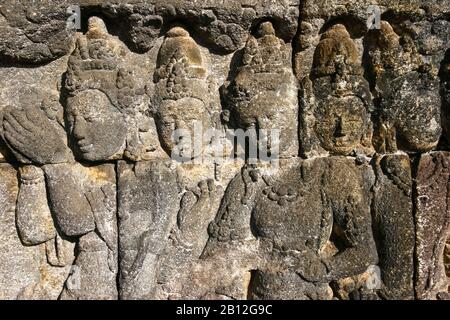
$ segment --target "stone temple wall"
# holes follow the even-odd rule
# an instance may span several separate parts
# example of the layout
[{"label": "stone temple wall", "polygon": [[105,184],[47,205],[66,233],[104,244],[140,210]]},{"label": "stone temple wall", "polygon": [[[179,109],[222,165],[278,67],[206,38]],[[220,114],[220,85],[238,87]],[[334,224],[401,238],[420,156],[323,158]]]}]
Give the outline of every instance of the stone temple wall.
[{"label": "stone temple wall", "polygon": [[[101,1],[4,0],[0,2],[0,299],[449,299],[450,278],[450,2],[446,0],[119,0]],[[229,132],[248,133],[248,146],[232,143]],[[249,156],[256,140],[258,162]],[[213,131],[214,135],[198,135],[199,127]],[[79,23],[79,29],[68,28],[71,22]],[[77,4],[80,14],[67,9]],[[261,161],[265,153],[272,161]]]}]

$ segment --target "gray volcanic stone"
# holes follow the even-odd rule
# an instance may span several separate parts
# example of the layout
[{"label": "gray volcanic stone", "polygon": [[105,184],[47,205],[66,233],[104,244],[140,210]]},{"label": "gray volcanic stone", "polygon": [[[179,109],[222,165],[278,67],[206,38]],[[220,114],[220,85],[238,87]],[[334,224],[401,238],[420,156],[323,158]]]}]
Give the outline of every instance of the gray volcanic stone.
[{"label": "gray volcanic stone", "polygon": [[417,262],[416,279],[415,288],[418,299],[431,299],[448,296],[448,281],[446,275],[444,251],[445,247],[450,231],[450,213],[449,209],[450,199],[449,189],[450,181],[450,154],[447,152],[437,152],[421,156],[418,166],[418,170],[416,184],[416,206],[417,210],[416,217],[417,238],[416,239],[416,254],[415,258]]},{"label": "gray volcanic stone", "polygon": [[[449,188],[450,134],[450,4],[449,0],[211,0],[56,0],[3,0],[0,7],[0,299],[288,299],[337,300],[448,299],[450,283]],[[81,24],[77,30],[67,30],[67,22],[74,18]],[[81,11],[78,17],[70,9],[74,5]]]},{"label": "gray volcanic stone", "polygon": [[415,239],[415,228],[412,198],[412,171],[409,157],[405,155],[386,155],[375,158],[375,168],[377,177],[374,191],[373,212],[375,236],[379,254],[382,285],[380,294],[383,298],[392,299],[414,299],[414,261]]},{"label": "gray volcanic stone", "polygon": [[43,64],[58,58],[68,53],[74,32],[66,29],[66,21],[69,17],[67,11],[70,1],[63,0],[53,1],[46,0],[37,2],[6,0],[0,4],[0,28],[2,31],[0,37],[0,58],[2,62],[11,63],[18,63]]},{"label": "gray volcanic stone", "polygon": [[175,173],[163,163],[144,162],[129,165],[124,162],[119,162],[118,168],[119,230],[119,236],[120,276],[119,280],[120,286],[119,292],[122,299],[149,299],[153,297],[156,283],[156,270],[159,257],[167,244],[171,227],[176,220],[176,216],[179,205],[178,192]]}]

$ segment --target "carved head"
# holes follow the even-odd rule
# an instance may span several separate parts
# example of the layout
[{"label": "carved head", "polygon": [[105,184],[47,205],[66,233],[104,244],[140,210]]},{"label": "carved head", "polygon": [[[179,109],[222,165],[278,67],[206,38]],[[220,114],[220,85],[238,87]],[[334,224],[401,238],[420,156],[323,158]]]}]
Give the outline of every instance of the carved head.
[{"label": "carved head", "polygon": [[358,64],[358,51],[354,42],[351,38],[345,26],[341,24],[337,24],[333,26],[323,34],[314,54],[313,67],[313,73],[318,77],[332,75],[339,72],[345,71],[351,73],[354,66]]},{"label": "carved head", "polygon": [[[174,150],[177,145],[177,155],[191,159],[199,156],[203,151],[204,146],[203,137],[204,130],[211,128],[210,115],[204,105],[200,100],[193,98],[184,98],[176,101],[166,100],[160,107],[156,114],[155,120],[160,140],[163,148],[170,156]],[[194,138],[198,145],[200,148],[194,150]]]},{"label": "carved head", "polygon": [[252,130],[257,129],[267,131],[263,134],[273,137],[276,129],[280,139],[266,139],[262,142],[271,154],[279,153],[281,157],[290,156],[298,153],[297,136],[298,103],[296,79],[293,74],[290,59],[290,50],[283,40],[277,37],[272,23],[267,21],[260,24],[254,34],[250,36],[244,49],[243,57],[236,76],[223,90],[224,100],[227,105],[231,121],[235,127],[245,130]]},{"label": "carved head", "polygon": [[337,97],[331,96],[316,109],[315,114],[316,120],[315,131],[322,147],[327,151],[333,154],[342,155],[347,155],[358,148],[367,130],[368,115],[366,107],[359,98],[355,96]]},{"label": "carved head", "polygon": [[133,78],[131,72],[123,67],[127,51],[122,44],[116,39],[110,36],[102,20],[96,17],[90,17],[87,34],[78,39],[76,47],[69,60],[65,89],[69,92],[66,104],[66,114],[74,148],[83,159],[91,161],[96,161],[114,159],[122,157],[125,149],[128,129],[129,125],[128,121],[132,118],[133,97],[137,94],[134,88]]},{"label": "carved head", "polygon": [[[156,83],[155,106],[155,121],[162,147],[170,156],[174,150],[178,156],[191,159],[199,156],[203,149],[203,141],[198,145],[202,148],[193,148],[195,138],[197,143],[202,137],[194,137],[194,133],[203,134],[203,130],[208,130],[211,126],[210,115],[207,108],[208,104],[208,88],[206,80],[206,70],[203,65],[203,58],[199,47],[186,30],[180,27],[174,27],[168,31],[159,51],[156,71],[154,77]],[[202,126],[201,131],[195,129],[196,125]]]},{"label": "carved head", "polygon": [[121,112],[113,103],[106,93],[96,89],[89,89],[80,92],[68,100],[67,111],[67,116],[71,134],[74,139],[75,148],[78,150],[83,159],[91,161],[95,161],[107,159],[123,150],[127,132],[125,121]]}]

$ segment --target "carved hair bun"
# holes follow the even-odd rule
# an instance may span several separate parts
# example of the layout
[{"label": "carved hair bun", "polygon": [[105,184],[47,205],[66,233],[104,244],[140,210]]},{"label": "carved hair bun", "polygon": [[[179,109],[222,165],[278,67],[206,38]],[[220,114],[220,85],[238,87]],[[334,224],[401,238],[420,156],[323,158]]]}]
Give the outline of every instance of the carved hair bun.
[{"label": "carved hair bun", "polygon": [[175,27],[171,29],[167,32],[167,37],[173,38],[178,37],[189,37],[189,32],[188,32],[184,29],[181,27]]},{"label": "carved hair bun", "polygon": [[257,35],[263,37],[261,36],[271,35],[275,35],[275,30],[271,22],[268,21],[266,22],[261,23],[258,29]]}]

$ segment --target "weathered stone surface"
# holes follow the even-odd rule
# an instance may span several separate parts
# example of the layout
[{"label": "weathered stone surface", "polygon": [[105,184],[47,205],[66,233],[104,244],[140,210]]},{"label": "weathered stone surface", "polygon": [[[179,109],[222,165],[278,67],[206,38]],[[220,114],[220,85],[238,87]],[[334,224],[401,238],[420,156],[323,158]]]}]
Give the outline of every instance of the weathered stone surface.
[{"label": "weathered stone surface", "polygon": [[409,157],[405,155],[386,155],[375,158],[376,182],[374,189],[373,212],[374,230],[379,256],[379,265],[381,273],[382,286],[380,292],[381,297],[388,299],[414,299],[414,286],[413,282],[414,272],[415,228],[412,198],[412,171]]},{"label": "weathered stone surface", "polygon": [[450,289],[450,241],[448,237],[444,252],[444,260],[446,273],[448,286]]},{"label": "weathered stone surface", "polygon": [[17,174],[14,168],[7,164],[0,164],[1,178],[0,186],[1,194],[0,198],[1,210],[1,248],[2,259],[1,268],[1,299],[14,299],[19,298],[21,293],[28,287],[36,283],[38,278],[36,265],[38,264],[37,260],[39,249],[32,247],[26,247],[22,245],[18,236],[15,224],[15,207],[18,188]]},{"label": "weathered stone surface", "polygon": [[119,227],[120,277],[120,298],[125,299],[148,299],[153,297],[156,283],[157,267],[159,257],[167,244],[171,227],[176,219],[176,215],[179,205],[178,190],[176,182],[176,174],[164,163],[142,162],[134,165],[119,161],[118,170]]},{"label": "weathered stone surface", "polygon": [[441,117],[442,123],[443,133],[444,146],[446,145],[448,148],[450,145],[450,48],[446,53],[446,57],[442,64],[440,75],[441,75],[441,91],[443,99],[443,104]]},{"label": "weathered stone surface", "polygon": [[68,279],[61,297],[63,299],[117,299],[118,295],[117,291],[116,280],[118,269],[118,245],[116,191],[116,176],[114,166],[110,164],[88,167],[84,167],[78,164],[66,164],[64,165],[48,165],[44,167],[47,183],[48,194],[56,224],[62,234],[76,240],[74,272]]},{"label": "weathered stone surface", "polygon": [[[206,250],[214,252],[217,247],[236,247],[245,242],[257,241],[256,252],[258,259],[249,284],[248,293],[251,298],[260,299],[331,299],[334,293],[328,283],[344,278],[364,273],[367,268],[378,261],[376,249],[371,230],[370,201],[369,191],[374,179],[370,166],[364,164],[356,167],[353,159],[325,158],[303,161],[292,161],[273,175],[266,175],[263,170],[246,168],[231,182],[215,220],[210,226],[211,238]],[[341,192],[344,185],[346,192]],[[227,203],[227,199],[234,199]]]},{"label": "weathered stone surface", "polygon": [[326,154],[342,155],[371,153],[371,143],[372,125],[370,121],[370,113],[372,109],[371,96],[368,83],[362,76],[363,71],[359,64],[358,51],[345,26],[341,24],[335,24],[323,34],[314,54],[313,68],[310,75],[302,78],[300,93],[300,122],[301,152],[304,156],[308,157]]},{"label": "weathered stone surface", "polygon": [[[205,166],[179,165],[172,161],[158,162],[140,162],[132,165],[122,161],[118,164],[119,234],[119,250],[121,274],[119,284],[121,299],[176,298],[185,297],[187,278],[202,253],[208,239],[207,226],[213,219],[223,193],[222,185],[227,183],[239,167],[234,164],[221,164],[229,173],[219,176],[215,165]],[[210,289],[208,284],[200,284],[204,288]],[[191,292],[189,297],[195,297],[196,292]],[[206,268],[200,264],[196,268]]]},{"label": "weathered stone surface", "polygon": [[40,64],[48,62],[67,54],[70,48],[73,32],[66,29],[66,20],[68,19],[67,8],[70,2],[65,0],[52,1],[46,0],[34,2],[25,1],[5,0],[0,5],[0,29],[2,30],[0,38],[0,58],[3,63],[23,63]]},{"label": "weathered stone surface", "polygon": [[421,53],[408,32],[398,35],[388,21],[381,21],[381,30],[376,30],[367,38],[368,56],[370,66],[369,72],[374,78],[373,84],[378,104],[376,126],[376,146],[379,152],[394,152],[400,149],[407,151],[427,151],[433,149],[438,143],[442,132],[440,114],[439,83],[436,69],[431,61],[427,62],[425,57]]},{"label": "weathered stone surface", "polygon": [[[19,190],[19,184],[16,170],[11,166],[7,164],[0,164],[1,181],[0,182],[0,201],[1,223],[0,237],[1,241],[0,252],[1,256],[0,289],[0,299],[57,299],[63,287],[64,282],[69,272],[69,268],[62,266],[52,266],[49,262],[49,257],[48,253],[55,247],[56,243],[54,239],[44,244],[33,246],[24,246],[19,237],[16,225],[16,215],[19,215],[20,208],[16,206],[16,201]],[[42,241],[42,237],[38,240]]]},{"label": "weathered stone surface", "polygon": [[[0,263],[0,298],[18,299],[447,299],[449,284],[449,209],[450,86],[450,6],[448,0],[354,0],[207,0],[5,1],[0,4]],[[66,30],[66,21],[79,17],[80,30]],[[71,16],[70,5],[79,5],[80,17]]]},{"label": "weathered stone surface", "polygon": [[102,4],[102,8],[110,17],[121,21],[123,37],[127,39],[130,47],[139,52],[146,51],[153,46],[154,40],[159,36],[166,26],[178,22],[188,25],[198,36],[205,45],[218,52],[229,53],[241,48],[245,43],[248,31],[254,26],[255,22],[268,17],[274,20],[280,28],[280,33],[284,39],[288,40],[293,38],[296,32],[298,20],[299,0],[254,1],[250,0],[234,0],[230,1],[212,0],[193,3],[189,1],[175,0],[164,1],[160,0],[137,1],[111,1],[107,4]]},{"label": "weathered stone surface", "polygon": [[[234,71],[236,75],[224,89],[223,99],[226,107],[229,111],[232,124],[235,128],[266,130],[266,135],[270,135],[274,129],[279,130],[279,146],[267,145],[268,152],[278,149],[280,158],[295,157],[298,153],[298,141],[297,137],[298,109],[297,88],[291,65],[292,55],[290,46],[286,45],[284,41],[276,36],[277,32],[271,22],[263,22],[257,28],[255,34],[250,36],[245,46],[238,69]],[[264,137],[257,137],[263,140]]]},{"label": "weathered stone surface", "polygon": [[415,288],[418,299],[433,299],[448,296],[448,281],[446,275],[444,250],[450,230],[450,213],[449,209],[450,199],[449,189],[450,183],[450,154],[447,152],[437,152],[421,156],[418,166],[415,191],[416,193],[416,228],[417,232],[416,249],[416,258],[417,264]]},{"label": "weathered stone surface", "polygon": [[58,233],[54,225],[52,215],[48,203],[44,172],[42,169],[34,166],[26,166],[19,169],[20,173],[20,186],[19,193],[17,197],[16,222],[19,235],[22,242],[27,245],[35,245],[46,242],[55,238]]}]

